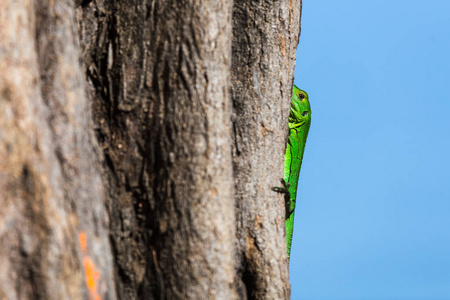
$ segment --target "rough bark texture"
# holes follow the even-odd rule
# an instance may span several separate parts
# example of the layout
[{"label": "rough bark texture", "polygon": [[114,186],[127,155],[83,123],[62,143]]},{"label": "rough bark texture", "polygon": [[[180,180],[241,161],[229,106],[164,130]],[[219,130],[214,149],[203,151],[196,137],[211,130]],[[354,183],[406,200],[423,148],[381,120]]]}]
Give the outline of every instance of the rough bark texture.
[{"label": "rough bark texture", "polygon": [[260,1],[202,0],[52,0],[0,0],[0,215],[0,299],[289,299],[290,291],[284,232],[284,197],[273,192],[283,174],[283,161],[296,46],[298,42],[301,0]]},{"label": "rough bark texture", "polygon": [[92,299],[101,294],[106,299],[116,299],[112,273],[112,259],[107,231],[107,220],[104,203],[105,198],[98,160],[99,153],[91,127],[91,114],[86,94],[72,4],[68,1],[19,1],[1,0],[0,5],[0,218],[0,299]]},{"label": "rough bark texture", "polygon": [[300,33],[301,0],[288,0],[284,1],[235,1],[233,9],[232,88],[233,122],[233,162],[237,209],[237,218],[238,252],[241,256],[241,264],[239,270],[249,298],[254,299],[286,299],[290,297],[290,289],[287,258],[285,244],[284,198],[272,191],[271,187],[280,185],[279,179],[283,177],[283,163],[287,133],[288,118],[291,99],[296,50]]},{"label": "rough bark texture", "polygon": [[95,121],[105,154],[104,172],[110,184],[108,205],[111,218],[111,232],[115,258],[118,293],[121,299],[156,298],[179,299],[232,299],[237,296],[234,287],[235,237],[235,218],[230,139],[229,70],[231,47],[231,1],[139,1],[93,1],[79,12],[80,27],[87,73],[94,89]]}]

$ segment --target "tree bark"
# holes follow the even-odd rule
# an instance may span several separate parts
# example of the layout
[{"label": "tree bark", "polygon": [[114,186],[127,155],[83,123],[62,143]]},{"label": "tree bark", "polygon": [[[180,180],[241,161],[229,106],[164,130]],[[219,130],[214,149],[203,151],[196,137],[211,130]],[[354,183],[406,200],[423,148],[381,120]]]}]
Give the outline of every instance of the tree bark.
[{"label": "tree bark", "polygon": [[296,50],[300,26],[301,0],[268,1],[192,0],[122,0],[57,0],[5,0],[0,3],[0,155],[0,266],[0,299],[289,299],[290,293],[284,227],[284,199],[271,190],[283,175],[283,162]]},{"label": "tree bark", "polygon": [[96,124],[106,159],[102,167],[110,184],[108,202],[111,219],[111,232],[115,258],[118,295],[124,299],[137,299],[147,297],[174,299],[194,299],[199,297],[211,299],[236,299],[236,292],[233,286],[235,254],[234,240],[235,232],[235,215],[230,142],[229,73],[231,47],[231,1],[129,1],[106,2],[98,1],[83,9],[79,17],[87,72],[95,92],[94,100]]},{"label": "tree bark", "polygon": [[99,153],[91,127],[91,111],[85,91],[84,77],[80,61],[79,43],[74,20],[74,11],[70,1],[17,1],[5,0],[0,2],[0,204],[0,266],[0,299],[94,299],[101,294],[104,299],[115,299],[112,261],[107,228],[104,191],[98,160]]},{"label": "tree bark", "polygon": [[236,193],[238,252],[240,256],[240,279],[246,287],[248,298],[255,299],[290,299],[290,290],[285,232],[285,218],[283,214],[285,210],[284,197],[273,192],[272,187],[280,185],[280,180],[283,176],[285,147],[288,129],[288,119],[291,99],[296,50],[299,39],[300,31],[301,1],[297,0],[283,1],[235,1],[233,9],[233,51],[232,72],[233,138],[233,164]]}]

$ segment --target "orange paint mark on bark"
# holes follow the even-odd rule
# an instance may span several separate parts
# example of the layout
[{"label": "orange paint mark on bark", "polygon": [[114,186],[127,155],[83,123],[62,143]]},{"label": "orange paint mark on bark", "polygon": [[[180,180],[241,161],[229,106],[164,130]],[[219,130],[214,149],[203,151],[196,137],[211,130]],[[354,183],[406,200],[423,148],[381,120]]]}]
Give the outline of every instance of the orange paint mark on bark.
[{"label": "orange paint mark on bark", "polygon": [[82,233],[79,233],[79,241],[80,247],[84,255],[86,253],[87,245],[87,240],[86,236],[84,232],[80,232]]},{"label": "orange paint mark on bark", "polygon": [[99,281],[101,276],[99,271],[97,270],[93,261],[87,254],[87,238],[85,232],[79,232],[79,241],[80,247],[83,253],[83,265],[85,273],[86,286],[87,286],[89,293],[89,300],[102,300],[97,290]]},{"label": "orange paint mark on bark", "polygon": [[83,259],[83,264],[85,271],[86,284],[88,288],[90,296],[90,299],[101,300],[101,298],[98,293],[97,290],[98,282],[100,278],[100,273],[97,269],[96,271],[95,265],[91,259],[90,257],[86,256]]}]

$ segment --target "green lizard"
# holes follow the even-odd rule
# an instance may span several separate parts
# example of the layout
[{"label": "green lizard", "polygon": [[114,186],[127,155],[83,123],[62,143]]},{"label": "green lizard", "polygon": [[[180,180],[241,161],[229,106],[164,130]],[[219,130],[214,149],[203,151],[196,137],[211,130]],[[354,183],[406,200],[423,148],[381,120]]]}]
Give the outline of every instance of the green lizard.
[{"label": "green lizard", "polygon": [[288,259],[290,257],[290,253],[292,241],[295,209],[298,183],[299,177],[305,145],[311,122],[311,112],[308,94],[294,85],[293,90],[292,102],[289,117],[289,136],[287,144],[284,165],[284,177],[282,181],[284,188],[274,188],[275,191],[285,193],[286,204],[286,238]]}]

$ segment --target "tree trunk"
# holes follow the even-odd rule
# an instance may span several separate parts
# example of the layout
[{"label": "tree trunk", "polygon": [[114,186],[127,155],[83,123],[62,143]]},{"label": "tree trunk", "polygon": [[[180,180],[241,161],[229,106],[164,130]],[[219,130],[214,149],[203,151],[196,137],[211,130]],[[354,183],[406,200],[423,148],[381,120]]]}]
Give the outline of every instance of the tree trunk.
[{"label": "tree trunk", "polygon": [[111,238],[114,251],[118,294],[122,299],[157,298],[180,299],[194,299],[200,296],[211,299],[231,299],[237,297],[233,288],[235,253],[234,248],[235,216],[231,161],[229,99],[229,69],[231,49],[231,1],[153,1],[141,3],[129,0],[90,3],[79,16],[86,68],[94,90],[95,121],[106,160],[102,167],[109,183],[108,207],[111,218]]},{"label": "tree trunk", "polygon": [[75,6],[70,0],[3,0],[0,4],[0,203],[0,266],[0,299],[288,299],[290,295],[285,239],[283,197],[271,191],[283,174],[283,162],[296,50],[300,26],[301,0],[272,2],[217,0],[192,1],[76,0]]},{"label": "tree trunk", "polygon": [[285,147],[288,129],[288,119],[291,100],[295,57],[300,31],[301,1],[235,1],[233,11],[232,97],[233,111],[233,165],[236,194],[238,251],[240,255],[240,279],[245,285],[249,299],[290,299],[290,290],[285,232],[285,210],[284,197],[273,192],[271,188],[280,185],[280,180],[283,176]]},{"label": "tree trunk", "polygon": [[109,241],[105,205],[104,189],[99,166],[99,152],[91,127],[91,111],[86,93],[74,16],[73,6],[67,1],[23,1],[1,0],[0,5],[0,205],[0,299],[89,299],[96,299],[100,295],[105,299],[115,299],[112,258]]}]

